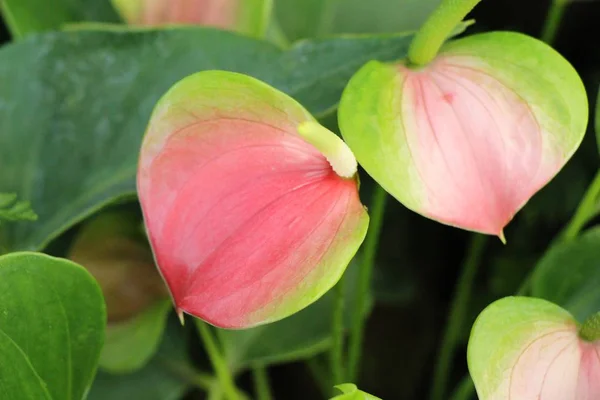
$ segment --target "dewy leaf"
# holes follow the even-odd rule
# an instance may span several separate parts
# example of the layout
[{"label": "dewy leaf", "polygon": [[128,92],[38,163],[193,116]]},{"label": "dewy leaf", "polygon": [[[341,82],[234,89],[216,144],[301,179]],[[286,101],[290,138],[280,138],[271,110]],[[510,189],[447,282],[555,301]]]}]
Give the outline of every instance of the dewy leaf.
[{"label": "dewy leaf", "polygon": [[519,297],[509,297],[497,301],[489,306],[480,314],[473,327],[468,347],[468,365],[480,400],[563,400],[567,399],[580,400],[592,400],[600,398],[600,341],[592,343],[579,338],[577,323],[569,313],[560,307],[542,299]]},{"label": "dewy leaf", "polygon": [[0,120],[4,122],[0,134],[0,158],[2,165],[0,192],[17,193],[21,198],[30,200],[39,218],[36,222],[19,223],[0,225],[0,234],[10,249],[39,249],[73,225],[115,199],[134,195],[137,157],[142,136],[153,106],[168,88],[183,77],[200,70],[221,69],[244,73],[258,78],[287,93],[299,101],[313,114],[323,114],[334,108],[347,81],[358,68],[370,59],[390,60],[405,57],[411,35],[394,35],[379,37],[336,38],[301,42],[285,52],[267,43],[226,32],[203,28],[186,28],[134,31],[114,29],[109,31],[51,33],[31,38],[0,48]]},{"label": "dewy leaf", "polygon": [[264,36],[270,17],[272,6],[272,0],[112,0],[115,7],[127,22],[134,25],[143,25],[150,26],[180,24],[188,24],[212,26],[233,30],[259,37]]},{"label": "dewy leaf", "polygon": [[90,386],[94,375],[104,338],[105,308],[100,288],[86,270],[72,262],[36,253],[14,253],[0,257],[0,395],[3,400],[43,399],[47,400],[82,399]]},{"label": "dewy leaf", "polygon": [[518,33],[495,32],[475,35],[447,43],[433,63],[415,70],[403,62],[391,64],[370,62],[352,78],[342,97],[339,113],[339,121],[342,134],[359,162],[376,181],[409,209],[442,223],[503,238],[503,230],[519,209],[564,166],[581,143],[586,129],[588,114],[587,100],[583,84],[573,67],[552,48],[537,40]]},{"label": "dewy leaf", "polygon": [[[146,226],[157,264],[169,288],[177,310],[200,318],[218,327],[240,329],[269,323],[293,314],[317,300],[338,281],[363,240],[368,226],[368,216],[359,199],[356,176],[337,175],[335,166],[345,173],[351,170],[342,164],[351,163],[356,173],[356,164],[351,152],[339,150],[346,145],[333,133],[322,128],[312,135],[300,127],[315,120],[301,105],[283,93],[249,76],[223,71],[205,71],[190,76],[177,83],[158,103],[153,113],[142,144],[138,171],[137,186]],[[328,141],[316,140],[317,136],[336,138]]]},{"label": "dewy leaf", "polygon": [[532,279],[532,295],[548,300],[566,309],[581,322],[600,310],[600,227],[596,227],[584,233],[575,239],[553,246],[535,267]]},{"label": "dewy leaf", "polygon": [[37,220],[37,216],[31,207],[30,203],[27,201],[21,201],[17,200],[17,195],[15,194],[0,193],[0,223],[3,221],[33,221]]},{"label": "dewy leaf", "polygon": [[52,7],[48,6],[48,0],[0,0],[0,4],[3,16],[9,29],[14,36],[21,37],[33,33],[52,30],[56,30],[69,23],[87,21],[118,22],[118,16],[107,0],[52,0]]}]

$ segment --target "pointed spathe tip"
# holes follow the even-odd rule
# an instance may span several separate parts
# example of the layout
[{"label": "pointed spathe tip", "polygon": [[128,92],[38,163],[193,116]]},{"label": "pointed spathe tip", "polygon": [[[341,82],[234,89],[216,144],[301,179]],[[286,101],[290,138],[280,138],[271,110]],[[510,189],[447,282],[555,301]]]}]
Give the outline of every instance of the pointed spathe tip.
[{"label": "pointed spathe tip", "polygon": [[503,231],[501,231],[499,235],[498,236],[498,237],[503,244],[506,245],[507,243],[505,236]]},{"label": "pointed spathe tip", "polygon": [[183,327],[185,324],[184,313],[182,309],[177,308],[176,312],[177,312],[178,317],[181,324]]}]

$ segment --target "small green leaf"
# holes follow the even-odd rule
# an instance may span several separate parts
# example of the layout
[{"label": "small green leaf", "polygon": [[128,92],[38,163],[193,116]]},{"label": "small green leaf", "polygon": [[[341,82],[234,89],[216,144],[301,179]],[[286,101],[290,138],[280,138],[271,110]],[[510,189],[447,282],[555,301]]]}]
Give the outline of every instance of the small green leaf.
[{"label": "small green leaf", "polygon": [[77,400],[83,398],[89,387],[95,374],[104,337],[105,309],[100,288],[86,270],[72,262],[36,253],[14,253],[0,257],[0,352],[2,360],[0,364],[0,397],[4,400]]},{"label": "small green leaf", "polygon": [[132,373],[124,374],[113,374],[100,370],[93,384],[89,394],[86,400],[180,400],[185,393],[189,390],[195,377],[192,373],[193,369],[187,357],[188,350],[185,345],[188,339],[184,331],[177,321],[170,320],[157,352],[145,366]]},{"label": "small green leaf", "polygon": [[573,240],[559,244],[551,248],[545,256],[541,259],[536,267],[532,280],[532,296],[543,298],[559,305],[569,311],[580,322],[600,310],[600,258],[600,226],[590,230]]},{"label": "small green leaf", "polygon": [[38,217],[33,210],[29,202],[27,201],[17,201],[17,194],[0,193],[0,223],[2,220],[9,221],[35,221]]},{"label": "small green leaf", "polygon": [[132,372],[144,366],[156,351],[163,333],[168,314],[172,307],[171,302],[167,299],[158,303],[132,319],[123,322],[110,324],[107,326],[105,346],[102,351],[100,361],[100,368],[112,373],[123,373]]},{"label": "small green leaf", "polygon": [[118,22],[118,17],[108,0],[53,0],[50,8],[46,0],[1,0],[2,12],[11,33],[18,38],[25,36],[32,33],[59,29],[65,24],[74,22],[91,21]]},{"label": "small green leaf", "polygon": [[[223,342],[228,363],[234,371],[239,371],[254,365],[266,365],[306,359],[327,350],[330,345],[331,323],[334,304],[334,294],[331,290],[319,300],[303,310],[283,320],[270,324],[246,330],[218,330]],[[345,322],[346,326],[350,327],[353,303],[358,276],[357,271],[358,264],[354,260],[347,269],[344,279],[348,279],[350,283],[346,285],[346,309]],[[371,308],[371,302],[368,309],[364,311],[366,316]]]},{"label": "small green leaf", "polygon": [[381,399],[358,389],[358,388],[355,384],[348,383],[344,384],[337,385],[334,387],[343,393],[336,396],[330,400],[381,400]]}]

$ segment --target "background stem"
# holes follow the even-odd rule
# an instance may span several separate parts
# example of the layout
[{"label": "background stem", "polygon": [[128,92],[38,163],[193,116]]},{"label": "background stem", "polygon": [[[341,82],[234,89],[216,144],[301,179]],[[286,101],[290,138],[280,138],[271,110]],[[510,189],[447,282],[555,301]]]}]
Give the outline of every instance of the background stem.
[{"label": "background stem", "polygon": [[459,277],[450,311],[449,317],[439,351],[430,396],[430,400],[443,400],[447,398],[445,394],[447,387],[450,366],[458,338],[465,323],[465,317],[471,295],[474,279],[483,254],[486,242],[488,238],[480,234],[473,234],[467,251],[465,260]]},{"label": "background stem", "polygon": [[225,396],[229,400],[237,400],[239,399],[233,378],[225,360],[218,347],[209,325],[201,321],[200,320],[197,324],[200,335],[201,338],[210,360]]},{"label": "background stem", "polygon": [[443,0],[442,2],[419,30],[415,36],[410,46],[408,54],[408,59],[412,65],[421,66],[428,64],[435,58],[443,44],[457,26],[466,16],[481,0]]},{"label": "background stem", "polygon": [[344,363],[343,355],[344,347],[344,293],[345,279],[343,278],[335,285],[335,299],[332,324],[332,337],[331,360],[331,374],[333,383],[336,384],[343,383],[344,377],[343,365]]},{"label": "background stem", "polygon": [[[360,267],[357,292],[352,315],[352,323],[349,341],[349,353],[348,374],[347,378],[348,382],[355,382],[358,374],[358,369],[360,361],[363,342],[365,318],[364,312],[367,304],[372,278],[372,272],[374,267],[385,210],[386,202],[388,197],[386,192],[381,186],[376,185],[370,205],[370,223],[369,228],[364,245],[362,262]],[[335,385],[343,382],[334,382]]]},{"label": "background stem", "polygon": [[272,396],[270,388],[269,380],[265,366],[256,366],[253,368],[253,372],[255,391],[255,395],[258,400],[272,400]]},{"label": "background stem", "polygon": [[557,35],[559,26],[567,6],[567,0],[553,0],[547,15],[541,35],[541,39],[545,42],[549,44],[553,43]]}]

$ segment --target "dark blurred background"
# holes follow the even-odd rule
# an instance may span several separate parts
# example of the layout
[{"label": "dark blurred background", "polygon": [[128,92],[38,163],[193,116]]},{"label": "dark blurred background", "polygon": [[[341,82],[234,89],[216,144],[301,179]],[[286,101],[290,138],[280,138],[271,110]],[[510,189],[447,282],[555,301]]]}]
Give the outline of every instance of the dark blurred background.
[{"label": "dark blurred background", "polygon": [[[409,211],[391,199],[388,203],[375,276],[378,303],[369,319],[360,387],[385,399],[423,399],[427,397],[437,347],[446,319],[453,288],[470,234],[425,219]],[[524,275],[571,214],[598,167],[597,150],[594,135],[589,131],[584,144],[575,157],[554,181],[534,198],[507,229],[508,244],[504,247],[498,240],[489,240],[485,260],[478,277],[475,298],[463,333],[464,345],[457,353],[454,364],[452,382],[453,387],[466,373],[466,340],[472,323],[477,314],[494,299],[514,293]],[[567,10],[554,46],[580,71],[594,104],[600,78],[600,1],[573,1]],[[486,0],[479,5],[471,16],[478,22],[470,31],[511,30],[539,36],[550,3],[543,0]],[[295,363],[269,369],[276,398],[288,400],[319,398],[320,394],[305,363]],[[0,28],[0,44],[11,40],[3,24]],[[372,183],[363,173],[366,204]],[[251,386],[250,378],[246,376],[241,378],[245,386]]]}]

